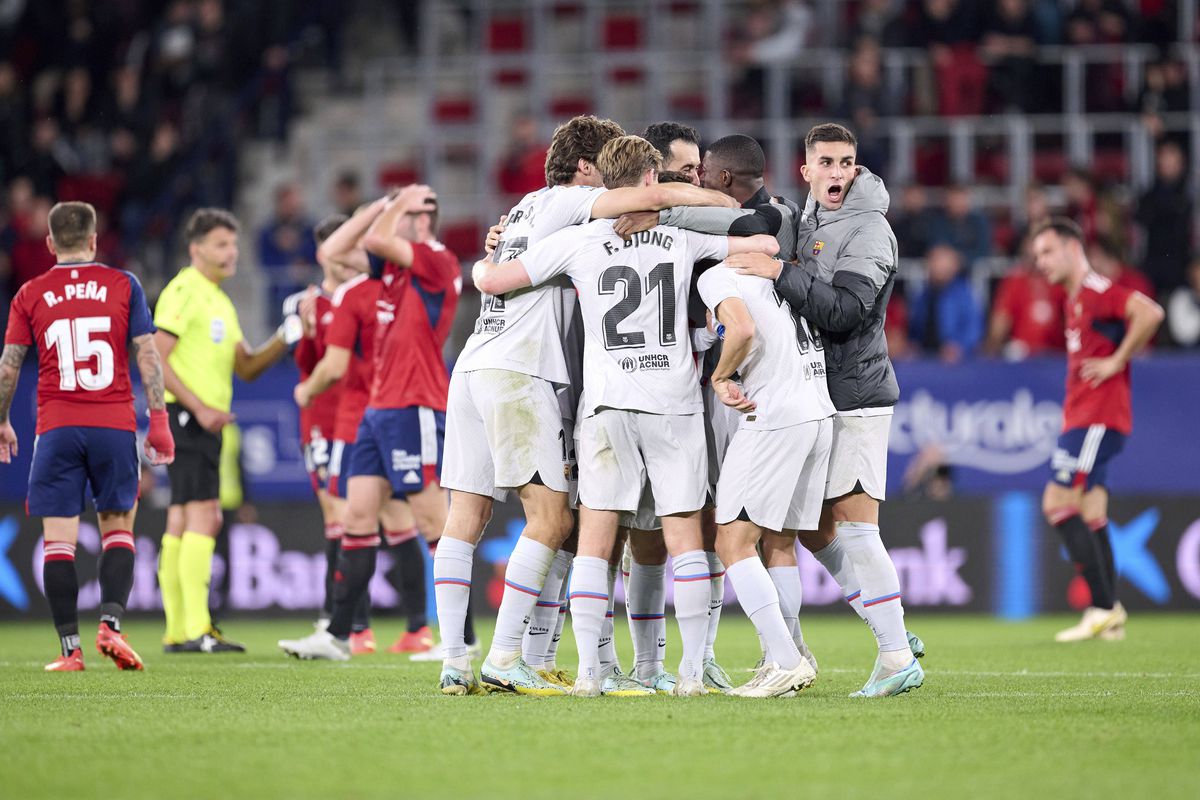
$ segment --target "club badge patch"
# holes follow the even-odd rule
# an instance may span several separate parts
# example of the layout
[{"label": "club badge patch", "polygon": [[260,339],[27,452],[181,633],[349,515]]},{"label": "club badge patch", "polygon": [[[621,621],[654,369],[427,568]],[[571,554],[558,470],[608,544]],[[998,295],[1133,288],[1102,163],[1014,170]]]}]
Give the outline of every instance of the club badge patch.
[{"label": "club badge patch", "polygon": [[820,254],[824,247],[825,242],[817,240],[814,244],[812,249],[812,253],[815,257]]}]

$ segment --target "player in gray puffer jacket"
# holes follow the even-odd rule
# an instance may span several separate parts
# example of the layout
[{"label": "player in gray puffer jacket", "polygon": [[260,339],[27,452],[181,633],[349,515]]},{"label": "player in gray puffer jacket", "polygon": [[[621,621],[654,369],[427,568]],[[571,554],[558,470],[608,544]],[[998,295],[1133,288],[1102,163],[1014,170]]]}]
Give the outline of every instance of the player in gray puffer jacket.
[{"label": "player in gray puffer jacket", "polygon": [[881,179],[856,163],[857,143],[853,133],[838,124],[821,124],[807,133],[804,175],[811,192],[797,227],[797,263],[741,256],[727,259],[726,266],[775,281],[776,292],[795,312],[819,328],[825,340],[828,388],[836,409],[826,489],[826,504],[818,532],[800,532],[801,541],[837,580],[846,599],[869,624],[876,637],[880,652],[870,678],[856,696],[879,697],[899,694],[921,686],[925,675],[916,659],[924,654],[924,644],[905,630],[898,575],[879,534],[879,505],[885,496],[888,434],[899,389],[887,352],[884,320],[897,269],[897,243],[885,216],[890,198]]}]

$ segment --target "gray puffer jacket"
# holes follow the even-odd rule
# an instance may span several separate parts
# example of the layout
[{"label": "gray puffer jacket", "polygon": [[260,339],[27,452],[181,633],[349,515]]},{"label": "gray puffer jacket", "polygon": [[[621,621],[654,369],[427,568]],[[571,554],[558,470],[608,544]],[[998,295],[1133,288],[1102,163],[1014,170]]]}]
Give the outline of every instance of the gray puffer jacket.
[{"label": "gray puffer jacket", "polygon": [[828,388],[835,407],[840,411],[894,406],[900,397],[898,384],[888,355],[884,327],[886,309],[894,284],[897,268],[897,242],[885,217],[890,198],[881,178],[861,167],[840,208],[832,211],[819,207],[810,194],[797,227],[798,263],[785,262],[776,284],[777,291],[792,306],[793,310],[818,327],[824,337]]}]

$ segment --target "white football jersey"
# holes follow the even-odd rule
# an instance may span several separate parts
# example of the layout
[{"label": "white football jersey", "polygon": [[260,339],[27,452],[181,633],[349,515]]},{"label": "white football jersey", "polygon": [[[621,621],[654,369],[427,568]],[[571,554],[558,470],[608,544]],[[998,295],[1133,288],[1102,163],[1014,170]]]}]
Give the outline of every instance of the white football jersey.
[{"label": "white football jersey", "polygon": [[[503,369],[530,375],[567,386],[572,378],[563,353],[563,342],[576,306],[575,292],[566,281],[520,290],[496,297],[483,294],[481,309],[475,327],[455,365],[455,373],[484,369]],[[585,186],[554,186],[528,194],[510,211],[503,236],[493,255],[493,260],[498,263],[519,257],[533,244],[562,229],[590,221],[593,204],[605,189]]]},{"label": "white football jersey", "polygon": [[737,274],[734,270],[719,265],[710,269],[699,278],[697,288],[706,305],[716,318],[718,305],[728,298],[738,298],[745,304],[756,327],[750,351],[738,370],[744,392],[757,405],[755,410],[741,416],[741,427],[762,430],[778,429],[829,417],[836,412],[827,389],[823,342],[803,319],[797,318],[786,301],[777,294],[771,281],[755,276]]},{"label": "white football jersey", "polygon": [[695,261],[725,258],[728,252],[727,238],[662,226],[635,235],[628,243],[614,233],[612,220],[598,220],[578,228],[559,232],[526,251],[521,258],[534,285],[568,274],[578,292],[585,336],[583,396],[580,413],[585,418],[601,407],[659,414],[688,414],[702,412],[698,372],[693,358],[687,318],[688,295]]}]

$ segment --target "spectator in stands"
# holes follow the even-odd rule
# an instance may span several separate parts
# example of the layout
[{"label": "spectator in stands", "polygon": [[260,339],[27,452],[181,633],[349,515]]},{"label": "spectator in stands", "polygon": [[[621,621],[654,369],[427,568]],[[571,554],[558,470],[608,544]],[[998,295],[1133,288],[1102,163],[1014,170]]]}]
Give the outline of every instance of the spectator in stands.
[{"label": "spectator in stands", "polygon": [[1062,350],[1064,346],[1063,304],[1065,297],[1063,288],[1051,284],[1032,267],[1032,261],[1028,256],[1029,241],[1027,236],[1022,247],[1025,257],[1017,260],[996,288],[988,328],[985,350],[988,354],[1014,360]]},{"label": "spectator in stands", "polygon": [[51,269],[55,263],[55,258],[46,245],[46,237],[48,233],[47,219],[52,204],[48,198],[36,195],[31,202],[28,217],[24,220],[12,249],[11,264],[11,288],[14,294],[27,281]]},{"label": "spectator in stands", "polygon": [[1144,125],[1153,137],[1157,139],[1163,135],[1163,114],[1189,111],[1190,102],[1186,68],[1179,60],[1165,59],[1146,65],[1143,87],[1133,110],[1140,114]]},{"label": "spectator in stands", "polygon": [[953,185],[946,190],[945,199],[945,212],[934,234],[934,242],[947,244],[959,251],[968,270],[972,268],[979,260],[988,256],[992,252],[991,224],[983,212],[973,207],[970,189],[964,185]]},{"label": "spectator in stands", "polygon": [[1200,256],[1192,260],[1187,272],[1188,284],[1177,288],[1170,294],[1167,306],[1167,323],[1172,340],[1179,346],[1192,348],[1200,346]]},{"label": "spectator in stands", "polygon": [[864,0],[855,17],[852,41],[868,38],[878,42],[884,46],[893,47],[904,45],[904,0]]},{"label": "spectator in stands", "polygon": [[340,173],[335,180],[332,190],[332,196],[333,204],[337,212],[349,217],[354,215],[355,211],[365,202],[361,186],[361,179],[357,172],[347,170]]},{"label": "spectator in stands", "polygon": [[1008,255],[1015,257],[1021,256],[1028,244],[1027,239],[1030,233],[1051,216],[1051,207],[1045,188],[1041,184],[1031,183],[1026,186],[1025,195],[1025,201],[1020,211],[1020,216],[1014,220],[1014,228]]},{"label": "spectator in stands", "polygon": [[12,64],[6,61],[0,61],[0,183],[10,180],[21,159],[25,147],[28,128],[28,122],[24,98],[18,85],[17,74]]},{"label": "spectator in stands", "polygon": [[987,78],[986,69],[979,60],[976,50],[978,35],[977,3],[960,0],[922,0],[914,23],[910,29],[909,45],[927,50],[930,59],[929,70],[923,70],[914,77],[917,87],[917,104],[919,113],[936,113],[948,116],[978,114],[983,110],[984,90]]},{"label": "spectator in stands", "polygon": [[903,111],[899,97],[887,91],[883,81],[880,46],[876,40],[865,38],[859,40],[849,60],[848,77],[838,115],[851,121],[858,138],[858,162],[866,165],[877,174],[886,174],[890,150],[890,140],[885,134],[879,117],[895,116]]},{"label": "spectator in stands", "polygon": [[1187,186],[1185,157],[1182,148],[1175,141],[1168,139],[1159,143],[1156,154],[1156,177],[1153,185],[1139,200],[1135,218],[1141,228],[1143,249],[1142,268],[1159,291],[1168,291],[1183,285],[1192,243],[1192,224],[1193,202]]},{"label": "spectator in stands", "polygon": [[1069,170],[1062,179],[1062,187],[1067,203],[1066,214],[1076,221],[1082,229],[1085,241],[1091,242],[1098,234],[1100,225],[1099,220],[1099,202],[1095,185],[1090,173],[1082,168],[1076,167]]},{"label": "spectator in stands", "polygon": [[928,206],[926,189],[922,186],[914,183],[905,187],[901,195],[900,202],[891,222],[898,242],[898,252],[901,257],[914,258],[921,258],[934,242],[936,233],[942,221],[942,216],[939,211]]},{"label": "spectator in stands", "polygon": [[1115,284],[1141,293],[1152,299],[1157,295],[1154,285],[1143,272],[1125,263],[1121,250],[1111,238],[1102,236],[1087,246],[1086,250],[1089,263],[1094,271],[1107,278]]},{"label": "spectator in stands", "polygon": [[288,295],[301,290],[315,280],[316,253],[314,240],[311,235],[312,222],[306,217],[303,199],[299,187],[292,183],[284,183],[275,188],[273,215],[260,230],[258,236],[258,253],[260,263],[266,271],[271,287],[269,308],[274,318],[280,317],[283,301]]},{"label": "spectator in stands", "polygon": [[1029,0],[997,0],[984,24],[981,51],[986,60],[990,62],[988,87],[993,100],[992,105],[1003,111],[1029,112],[1040,106],[1036,79],[1037,65],[1034,58],[1036,46],[1036,26]]},{"label": "spectator in stands", "polygon": [[731,38],[730,61],[741,70],[733,86],[734,114],[742,116],[757,116],[763,113],[762,105],[765,85],[765,66],[778,61],[786,61],[807,46],[813,30],[814,15],[809,3],[801,0],[757,0],[736,17],[737,27]]},{"label": "spectator in stands", "polygon": [[915,347],[927,354],[935,355],[946,363],[956,363],[971,355],[982,339],[983,331],[983,317],[978,303],[962,271],[962,258],[958,251],[947,245],[936,245],[925,255],[926,281],[910,309],[909,337]]},{"label": "spectator in stands", "polygon": [[[1115,44],[1129,42],[1131,22],[1124,0],[1079,0],[1066,20],[1066,43],[1076,45]],[[1108,63],[1090,63],[1086,71],[1086,110],[1090,112],[1109,112],[1122,110],[1124,106],[1123,91],[1123,63],[1118,59]]]},{"label": "spectator in stands", "polygon": [[498,180],[500,191],[510,198],[523,196],[546,186],[545,169],[546,143],[538,137],[537,120],[529,113],[518,113],[510,126],[510,140],[502,157]]}]

